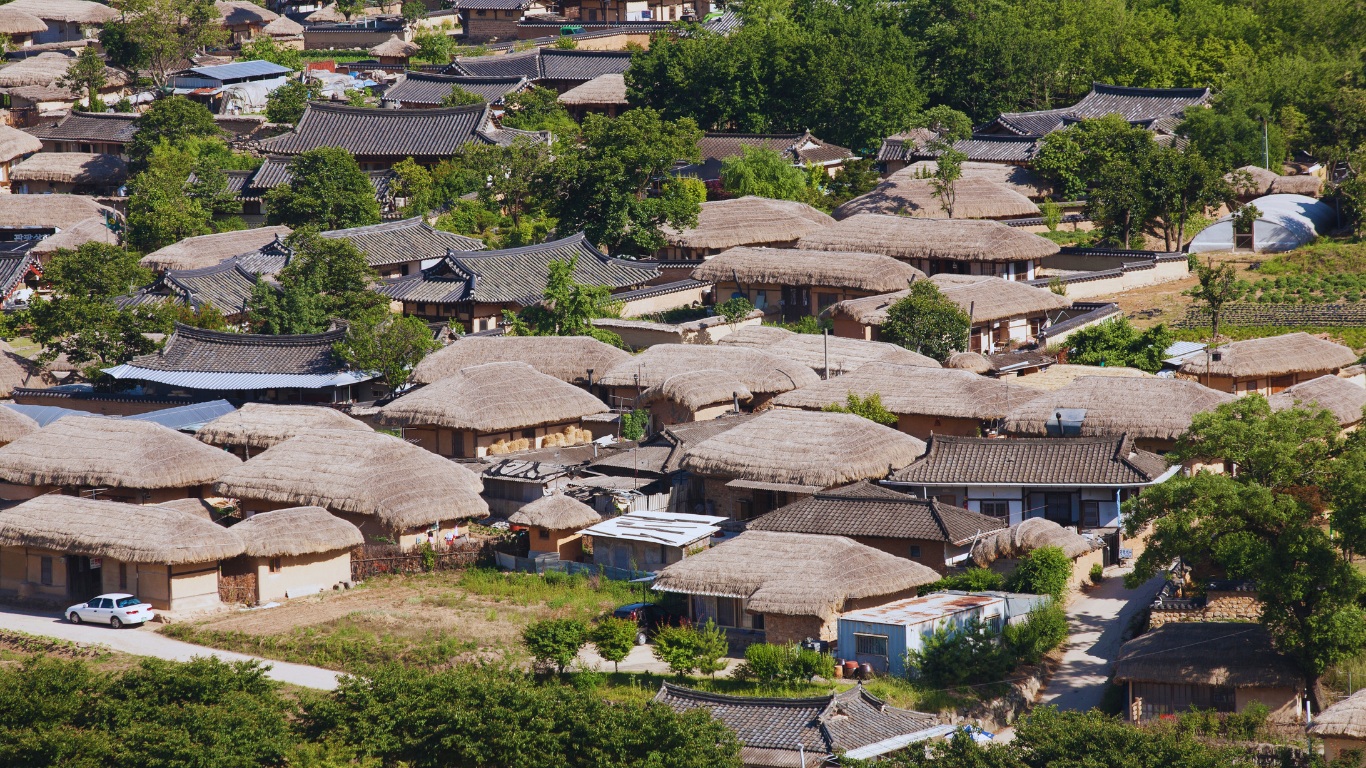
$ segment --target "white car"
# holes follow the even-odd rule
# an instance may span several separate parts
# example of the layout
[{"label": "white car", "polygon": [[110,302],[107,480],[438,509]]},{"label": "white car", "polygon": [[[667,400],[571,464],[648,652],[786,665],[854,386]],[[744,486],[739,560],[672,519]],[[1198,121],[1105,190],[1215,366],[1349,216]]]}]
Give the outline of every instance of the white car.
[{"label": "white car", "polygon": [[68,620],[77,625],[84,622],[105,623],[116,629],[126,625],[135,624],[139,625],[152,619],[155,615],[150,605],[142,602],[135,596],[125,593],[111,593],[98,596],[87,602],[69,607],[65,613]]}]

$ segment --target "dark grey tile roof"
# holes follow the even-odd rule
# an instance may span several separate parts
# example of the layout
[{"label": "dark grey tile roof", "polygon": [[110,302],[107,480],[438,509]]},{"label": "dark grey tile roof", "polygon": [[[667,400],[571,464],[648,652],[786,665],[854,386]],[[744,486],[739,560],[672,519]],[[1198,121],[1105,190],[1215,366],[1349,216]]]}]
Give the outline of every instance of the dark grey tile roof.
[{"label": "dark grey tile roof", "polygon": [[531,80],[538,80],[541,76],[540,48],[521,53],[476,57],[459,57],[450,66],[447,73],[467,76],[490,77],[525,77]]},{"label": "dark grey tile roof", "polygon": [[103,114],[79,112],[74,112],[52,126],[32,128],[29,132],[41,139],[72,141],[83,141],[121,143],[131,140],[138,130],[134,123],[137,116],[130,114]]},{"label": "dark grey tile roof", "polygon": [[768,698],[733,696],[709,693],[665,683],[654,700],[682,712],[702,707],[733,731],[744,747],[797,752],[799,744],[806,751],[822,757],[917,732],[938,725],[938,718],[930,714],[893,708],[872,696],[860,686],[830,695],[810,698]]},{"label": "dark grey tile roof", "polygon": [[744,147],[758,148],[763,147],[779,152],[796,164],[814,163],[823,164],[853,157],[854,153],[845,148],[822,141],[808,133],[754,134],[707,132],[697,145],[703,162],[674,169],[676,174],[711,179],[719,177],[721,161],[728,157],[741,155]]},{"label": "dark grey tile roof", "polygon": [[462,10],[473,9],[496,10],[524,10],[530,7],[532,0],[450,0],[448,6],[453,9]]},{"label": "dark grey tile roof", "polygon": [[522,76],[500,77],[476,77],[407,71],[401,79],[383,93],[383,102],[404,105],[439,105],[451,92],[453,86],[458,86],[464,90],[481,96],[486,102],[497,103],[509,94],[518,92],[529,84],[529,80]]},{"label": "dark grey tile roof", "polygon": [[978,131],[983,133],[1038,137],[1055,131],[1072,122],[1117,114],[1130,122],[1148,127],[1162,119],[1180,118],[1188,107],[1207,103],[1211,94],[1208,88],[1139,88],[1093,83],[1091,91],[1076,104],[1068,107],[1028,112],[1004,113]]},{"label": "dark grey tile roof", "polygon": [[934,500],[920,499],[863,481],[852,485],[823,492],[773,511],[750,522],[747,529],[784,532],[867,537],[944,541],[959,545],[972,540],[980,533],[1006,527],[1004,521]]},{"label": "dark grey tile roof", "polygon": [[333,355],[333,345],[345,337],[345,331],[340,329],[318,334],[276,336],[209,331],[177,324],[175,331],[159,353],[136,357],[129,364],[147,370],[190,372],[324,374],[339,371],[346,367]]},{"label": "dark grey tile roof", "polygon": [[548,80],[586,82],[604,74],[622,74],[630,67],[632,53],[623,51],[563,50],[552,48],[539,49],[541,56],[542,78]]},{"label": "dark grey tile roof", "polygon": [[[977,135],[971,138],[953,143],[953,148],[966,155],[969,161],[996,162],[1024,162],[1033,158],[1039,148],[1039,137]],[[913,151],[911,157],[918,159],[928,159],[936,157],[939,153],[922,148]]]},{"label": "dark grey tile roof", "polygon": [[595,469],[614,469],[649,472],[662,475],[680,471],[683,457],[689,448],[702,441],[723,433],[756,417],[754,414],[737,414],[704,421],[682,423],[665,427],[639,447],[618,453],[595,462],[591,466]]},{"label": "dark grey tile roof", "polygon": [[361,108],[311,102],[293,131],[260,142],[267,152],[292,155],[326,146],[339,147],[360,158],[412,157],[416,159],[439,159],[451,156],[468,143],[489,143],[479,132],[487,120],[487,105],[475,105],[453,108],[406,110]]},{"label": "dark grey tile roof", "polygon": [[1006,484],[1021,485],[1136,485],[1150,483],[1167,470],[1166,460],[1156,454],[1136,449],[1128,436],[1004,439],[937,436],[930,438],[925,456],[891,475],[892,482],[931,485]]},{"label": "dark grey tile roof", "polygon": [[[293,158],[277,155],[266,156],[258,168],[247,177],[239,178],[240,172],[228,171],[228,190],[236,193],[239,200],[262,200],[271,189],[290,184],[292,180],[292,174],[288,166]],[[371,184],[374,189],[376,198],[382,204],[390,198],[390,185],[394,177],[392,170],[366,172]]]},{"label": "dark grey tile roof", "polygon": [[9,296],[11,292],[22,285],[26,277],[30,274],[41,274],[38,258],[25,252],[0,254],[0,297]]},{"label": "dark grey tile roof", "polygon": [[258,278],[255,274],[241,267],[235,257],[213,267],[191,270],[168,270],[161,278],[164,287],[186,304],[197,310],[205,304],[212,305],[225,315],[233,315],[242,311],[254,288]]},{"label": "dark grey tile roof", "polygon": [[485,246],[480,240],[432,228],[421,216],[397,221],[321,233],[321,237],[348,240],[366,254],[367,262],[372,266],[380,266],[417,260],[442,258],[448,250],[463,251],[482,251]]},{"label": "dark grey tile roof", "polygon": [[733,7],[727,7],[721,15],[707,20],[702,23],[703,30],[727,36],[743,26],[743,20]]}]

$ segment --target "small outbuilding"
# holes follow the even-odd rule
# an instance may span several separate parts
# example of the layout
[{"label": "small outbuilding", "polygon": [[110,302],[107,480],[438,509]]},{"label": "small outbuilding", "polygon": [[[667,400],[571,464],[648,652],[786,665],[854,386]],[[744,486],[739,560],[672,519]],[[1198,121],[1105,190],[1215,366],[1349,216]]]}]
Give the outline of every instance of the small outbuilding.
[{"label": "small outbuilding", "polygon": [[830,216],[803,203],[752,196],[744,196],[739,198],[704,202],[700,207],[697,225],[683,230],[663,229],[670,244],[656,254],[665,268],[672,262],[699,263],[726,250],[743,246],[775,248],[792,248],[801,237],[814,233],[835,223]]},{"label": "small outbuilding", "polygon": [[401,39],[396,35],[391,35],[388,40],[369,49],[368,54],[378,59],[380,65],[393,66],[406,66],[410,58],[418,53],[420,48],[415,42]]},{"label": "small outbuilding", "polygon": [[1272,410],[1285,410],[1293,407],[1326,409],[1335,417],[1344,431],[1354,430],[1361,422],[1366,404],[1366,387],[1345,378],[1333,375],[1324,375],[1290,387],[1268,398]]},{"label": "small outbuilding", "polygon": [[418,383],[430,384],[442,378],[454,375],[466,368],[487,363],[506,362],[525,363],[541,373],[575,385],[588,387],[597,382],[612,367],[633,359],[630,353],[587,336],[466,336],[427,356],[414,369],[413,379]]},{"label": "small outbuilding", "polygon": [[557,98],[576,120],[581,120],[589,113],[603,114],[614,119],[621,112],[628,108],[627,90],[623,74],[608,72],[567,90]]},{"label": "small outbuilding", "polygon": [[812,334],[796,333],[779,327],[759,325],[742,328],[718,340],[720,346],[733,346],[762,350],[805,365],[824,378],[838,377],[873,363],[937,369],[941,366],[938,361],[895,344]]},{"label": "small outbuilding", "polygon": [[941,632],[957,634],[974,622],[993,634],[999,633],[1007,621],[1005,598],[993,595],[936,592],[928,595],[909,598],[874,607],[845,612],[838,619],[838,647],[845,658],[869,665],[876,674],[889,674],[900,679],[907,674],[908,653],[923,650],[926,640]]},{"label": "small outbuilding", "polygon": [[288,237],[292,231],[288,226],[279,225],[224,232],[187,238],[149,253],[138,260],[141,266],[160,272],[172,270],[191,270],[213,267],[232,257],[257,251],[278,241],[283,246],[282,239]]},{"label": "small outbuilding", "polygon": [[754,396],[737,376],[716,368],[674,374],[641,394],[640,403],[650,409],[652,423],[656,429],[675,424],[713,419],[730,412],[739,412],[742,404],[748,405]]},{"label": "small outbuilding", "polygon": [[260,604],[322,592],[351,582],[351,550],[364,544],[364,537],[356,526],[316,506],[287,508],[256,514],[230,528],[243,542],[245,550],[241,556],[224,564],[223,575],[246,575],[255,587],[255,603]]},{"label": "small outbuilding", "polygon": [[746,387],[753,396],[748,407],[754,410],[766,404],[777,394],[815,383],[820,379],[811,368],[787,358],[761,350],[734,346],[687,344],[658,344],[633,357],[629,356],[599,375],[598,383],[602,387],[605,401],[613,407],[634,407],[645,390],[663,383],[672,376],[704,370],[726,371]]},{"label": "small outbuilding", "polygon": [[0,407],[0,446],[6,445],[20,438],[37,432],[40,428],[39,423],[32,418],[8,407]]},{"label": "small outbuilding", "polygon": [[1359,356],[1348,347],[1301,332],[1232,342],[1201,354],[1192,355],[1179,366],[1179,374],[1219,391],[1242,395],[1255,392],[1267,396],[1279,393],[1295,385],[1327,375],[1336,375],[1342,368],[1355,364]]},{"label": "small outbuilding", "polygon": [[[30,133],[7,126],[0,126],[0,189],[11,190],[12,168],[26,158],[44,149],[41,140]],[[4,29],[8,20],[6,13],[7,6],[0,6],[0,32]]]},{"label": "small outbuilding", "polygon": [[508,518],[509,524],[527,527],[530,556],[534,558],[541,555],[554,554],[560,561],[579,561],[583,555],[582,534],[580,530],[598,523],[602,516],[591,507],[562,493],[555,493],[532,502],[522,507]]},{"label": "small outbuilding", "polygon": [[368,425],[329,406],[285,405],[262,403],[245,403],[241,408],[211,421],[196,431],[195,437],[205,443],[225,449],[244,459],[299,434],[333,430],[367,432],[373,431]]},{"label": "small outbuilding", "polygon": [[1324,760],[1331,765],[1348,752],[1354,751],[1366,754],[1366,687],[1326,708],[1315,716],[1313,722],[1307,730],[1310,735],[1317,737],[1323,742]]},{"label": "small outbuilding", "polygon": [[721,517],[670,512],[633,512],[597,522],[579,532],[593,543],[593,564],[631,571],[658,571],[661,567],[678,562],[708,548],[712,538],[722,530],[717,525],[726,519]]},{"label": "small outbuilding", "polygon": [[1249,202],[1259,213],[1248,232],[1236,231],[1232,214],[1227,215],[1196,234],[1189,243],[1188,252],[1192,254],[1213,251],[1226,251],[1281,252],[1295,249],[1311,242],[1321,234],[1329,231],[1337,220],[1337,214],[1333,207],[1321,201],[1300,194],[1274,194],[1257,198]]},{"label": "small outbuilding", "polygon": [[128,178],[127,168],[120,156],[109,154],[66,152],[58,153],[38,152],[11,168],[9,175],[14,192],[22,194],[70,194],[104,196],[117,195]]}]

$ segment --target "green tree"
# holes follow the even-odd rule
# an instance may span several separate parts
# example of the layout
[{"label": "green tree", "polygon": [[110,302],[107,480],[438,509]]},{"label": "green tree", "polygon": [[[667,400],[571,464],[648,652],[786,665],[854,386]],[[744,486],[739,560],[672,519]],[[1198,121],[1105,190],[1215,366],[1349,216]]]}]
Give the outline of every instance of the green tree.
[{"label": "green tree", "polygon": [[735,296],[715,305],[714,310],[716,315],[724,319],[731,329],[735,330],[739,323],[748,318],[755,308],[749,300],[742,296]]},{"label": "green tree", "polygon": [[856,415],[886,426],[895,426],[898,420],[897,416],[886,409],[883,405],[879,393],[874,393],[862,398],[853,392],[848,392],[846,404],[831,403],[823,407],[822,411],[849,413]]},{"label": "green tree", "polygon": [[1031,162],[1032,168],[1038,172],[1067,200],[1081,199],[1101,180],[1104,168],[1121,169],[1127,163],[1132,176],[1155,145],[1151,133],[1143,128],[1131,125],[1118,115],[1110,115],[1102,118],[1083,120],[1067,128],[1053,132],[1044,137],[1037,155]]},{"label": "green tree", "polygon": [[426,355],[440,347],[429,327],[418,318],[388,315],[376,318],[364,317],[348,325],[346,338],[336,346],[338,356],[357,370],[376,372],[390,392],[396,392],[409,383],[414,368]]},{"label": "green tree", "polygon": [[415,23],[426,16],[427,10],[425,5],[419,0],[408,0],[402,4],[400,12],[405,21],[411,25]]},{"label": "green tree", "polygon": [[424,215],[434,207],[435,182],[431,173],[426,167],[417,163],[410,157],[393,165],[392,170],[396,177],[393,186],[394,197],[404,200],[402,210],[405,215]]},{"label": "green tree", "polygon": [[1142,172],[1148,211],[1164,238],[1164,247],[1168,252],[1184,248],[1186,226],[1191,217],[1204,214],[1207,209],[1232,199],[1233,191],[1217,168],[1192,149],[1183,150],[1170,147],[1155,147],[1150,153]]},{"label": "green tree", "polygon": [[1009,574],[1006,580],[1006,588],[1010,591],[1051,596],[1060,601],[1067,591],[1073,568],[1073,562],[1060,547],[1046,546],[1035,549],[1022,558],[1014,571]]},{"label": "green tree", "polygon": [[871,192],[881,180],[872,158],[855,158],[846,161],[830,180],[827,189],[827,203],[832,209],[854,198]]},{"label": "green tree", "polygon": [[334,0],[338,12],[342,13],[345,18],[349,21],[355,16],[362,14],[368,3],[364,0]]},{"label": "green tree", "polygon": [[573,662],[589,637],[589,627],[582,621],[575,619],[548,619],[535,622],[526,626],[522,633],[523,644],[532,657],[542,664],[555,666],[560,675]]},{"label": "green tree", "polygon": [[104,112],[105,106],[99,97],[99,92],[107,82],[104,60],[97,48],[93,46],[85,46],[72,62],[63,76],[57,80],[58,86],[86,96],[85,107],[89,112]]},{"label": "green tree", "polygon": [[907,296],[893,303],[888,309],[887,317],[881,328],[882,339],[944,362],[955,351],[967,350],[969,341],[970,318],[957,304],[943,296],[934,283],[928,280],[918,280],[913,283]]},{"label": "green tree", "polygon": [[1353,235],[1359,239],[1366,235],[1366,178],[1359,174],[1348,178],[1339,184],[1338,189],[1340,195],[1345,204]]},{"label": "green tree", "polygon": [[589,638],[598,654],[604,659],[613,663],[615,671],[619,671],[619,663],[625,659],[636,644],[637,636],[640,630],[639,625],[634,621],[608,616],[601,619],[591,630]]},{"label": "green tree", "polygon": [[716,673],[725,669],[728,662],[724,658],[728,650],[728,640],[726,631],[709,618],[705,624],[689,627],[695,633],[695,667],[700,674],[709,675],[714,679]]},{"label": "green tree", "polygon": [[1283,129],[1274,118],[1267,121],[1264,129],[1263,116],[1270,117],[1270,105],[1248,103],[1244,93],[1227,91],[1214,100],[1212,108],[1189,108],[1178,130],[1181,135],[1188,137],[1191,149],[1224,170],[1250,165],[1264,167],[1269,156],[1272,169],[1279,173],[1281,164],[1288,155],[1288,143]]},{"label": "green tree", "polygon": [[1149,202],[1139,170],[1146,161],[1146,157],[1135,162],[1131,159],[1113,160],[1103,165],[1092,182],[1086,209],[1088,216],[1097,223],[1106,240],[1123,249],[1131,249],[1136,234],[1141,236],[1142,227],[1150,212]]},{"label": "green tree", "polygon": [[443,97],[440,106],[448,108],[479,104],[485,104],[485,99],[481,96],[471,92],[457,85],[452,85],[450,93]]},{"label": "green tree", "polygon": [[228,30],[222,26],[213,0],[122,0],[120,7],[123,16],[117,23],[124,25],[116,37],[122,37],[125,52],[129,49],[136,51],[136,58],[156,88],[163,89],[168,85],[172,73],[184,67],[184,63],[196,54],[228,41]]},{"label": "green tree", "polygon": [[333,318],[356,323],[373,323],[387,314],[387,300],[368,289],[377,276],[361,251],[349,241],[319,237],[314,230],[302,229],[290,236],[289,243],[296,253],[290,262],[276,277],[278,288],[265,281],[258,281],[248,302],[249,323],[254,332],[273,335],[318,333],[327,330]]},{"label": "green tree", "polygon": [[213,209],[204,207],[201,196],[192,195],[187,187],[189,178],[195,167],[195,159],[190,153],[164,142],[154,150],[144,163],[145,168],[129,182],[128,224],[127,235],[129,244],[146,252],[152,251],[191,237],[210,233]]},{"label": "green tree", "polygon": [[163,143],[178,147],[186,146],[195,139],[217,139],[221,141],[222,134],[211,112],[205,107],[182,96],[171,96],[156,101],[134,121],[136,131],[127,145],[130,173],[136,174],[145,168],[145,164],[154,150]]},{"label": "green tree", "polygon": [[623,440],[639,440],[646,434],[650,421],[651,416],[649,410],[642,408],[636,408],[620,416],[620,435]]},{"label": "green tree", "polygon": [[750,195],[773,199],[805,201],[811,198],[812,192],[807,182],[806,174],[786,157],[777,151],[768,147],[742,146],[742,154],[722,159],[720,177],[722,186],[727,194],[737,197]]},{"label": "green tree", "polygon": [[258,60],[267,61],[297,71],[303,70],[303,60],[300,51],[280,46],[271,35],[258,35],[241,46],[239,55],[242,60]]},{"label": "green tree", "polygon": [[453,46],[451,38],[447,35],[438,31],[431,32],[421,32],[415,35],[413,42],[417,44],[419,48],[416,58],[429,62],[440,64],[448,64],[452,61]]},{"label": "green tree", "polygon": [[971,118],[962,112],[945,105],[936,105],[918,114],[911,122],[911,127],[928,129],[936,135],[936,140],[944,147],[951,146],[953,142],[969,138],[974,130]]},{"label": "green tree", "polygon": [[660,228],[666,224],[678,230],[695,225],[700,206],[687,188],[674,179],[666,180],[659,195],[650,194],[651,186],[678,162],[699,160],[697,144],[702,135],[691,119],[667,121],[652,109],[633,109],[614,119],[595,114],[586,116],[579,141],[563,148],[549,168],[549,204],[563,231],[584,231],[590,240],[613,253],[642,256],[652,254],[667,243]]},{"label": "green tree", "polygon": [[1236,274],[1231,264],[1221,264],[1216,266],[1212,259],[1203,264],[1196,263],[1194,271],[1197,278],[1197,284],[1182,293],[1190,297],[1195,305],[1202,308],[1209,314],[1211,325],[1211,345],[1217,345],[1220,319],[1224,305],[1235,299],[1238,291],[1236,284]]},{"label": "green tree", "polygon": [[962,174],[962,165],[968,157],[950,146],[945,146],[938,153],[934,170],[929,178],[933,196],[938,199],[948,218],[952,218],[956,203],[956,185]]},{"label": "green tree", "polygon": [[619,336],[597,328],[591,323],[594,318],[606,316],[606,308],[610,303],[610,289],[605,286],[578,283],[573,278],[577,263],[577,256],[566,262],[549,262],[547,284],[540,303],[524,308],[515,314],[505,309],[503,316],[509,335],[536,336],[590,336],[619,347],[625,347]]},{"label": "green tree", "polygon": [[274,123],[295,124],[301,118],[309,102],[318,98],[321,91],[317,85],[291,80],[273,91],[267,96],[266,115],[268,121]]},{"label": "green tree", "polygon": [[558,98],[558,94],[555,90],[538,86],[534,86],[520,92],[509,95],[504,102],[505,109],[502,124],[507,127],[530,131],[549,131],[560,137],[572,137],[578,132],[578,127]]},{"label": "green tree", "polygon": [[290,163],[291,183],[269,191],[267,198],[268,220],[271,224],[285,224],[295,228],[313,226],[323,230],[333,230],[380,223],[381,213],[370,180],[350,153],[335,147],[322,147],[299,154]]},{"label": "green tree", "polygon": [[1080,330],[1068,336],[1069,362],[1084,365],[1136,368],[1154,374],[1162,368],[1165,352],[1175,339],[1163,323],[1140,332],[1124,317],[1118,317]]},{"label": "green tree", "polygon": [[658,629],[654,638],[653,653],[658,660],[668,665],[675,675],[683,677],[696,670],[704,674],[713,675],[724,668],[726,663],[722,661],[728,647],[725,631],[709,619],[704,625],[665,626]]}]

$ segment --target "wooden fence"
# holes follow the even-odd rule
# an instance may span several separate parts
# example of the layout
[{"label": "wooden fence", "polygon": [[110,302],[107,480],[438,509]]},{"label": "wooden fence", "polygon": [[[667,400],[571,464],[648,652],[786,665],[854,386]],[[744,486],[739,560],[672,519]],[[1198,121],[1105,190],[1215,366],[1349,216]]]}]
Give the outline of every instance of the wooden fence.
[{"label": "wooden fence", "polygon": [[218,583],[218,592],[221,601],[228,604],[235,604],[254,605],[257,601],[257,575],[254,571],[249,573],[230,575],[220,575]]},{"label": "wooden fence", "polygon": [[358,582],[375,575],[395,573],[408,574],[440,570],[457,570],[470,567],[482,560],[492,561],[491,547],[485,542],[467,542],[430,550],[404,550],[396,545],[380,545],[368,544],[353,550],[351,560],[352,582]]}]

